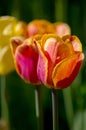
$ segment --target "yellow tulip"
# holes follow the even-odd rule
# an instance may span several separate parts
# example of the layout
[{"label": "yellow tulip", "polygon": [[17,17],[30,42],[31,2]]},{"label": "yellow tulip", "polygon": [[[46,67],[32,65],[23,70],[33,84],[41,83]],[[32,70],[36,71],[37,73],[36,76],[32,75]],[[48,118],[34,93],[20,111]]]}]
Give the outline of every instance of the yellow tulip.
[{"label": "yellow tulip", "polygon": [[13,59],[11,52],[10,45],[10,39],[15,36],[24,37],[25,34],[26,24],[23,22],[18,21],[15,17],[7,16],[4,16],[0,17],[0,75],[5,75],[14,70],[15,69]]}]

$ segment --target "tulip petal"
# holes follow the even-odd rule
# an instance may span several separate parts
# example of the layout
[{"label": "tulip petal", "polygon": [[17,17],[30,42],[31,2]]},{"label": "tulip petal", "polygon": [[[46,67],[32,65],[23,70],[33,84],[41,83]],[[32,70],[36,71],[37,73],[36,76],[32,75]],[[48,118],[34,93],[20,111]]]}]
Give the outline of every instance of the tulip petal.
[{"label": "tulip petal", "polygon": [[38,84],[39,80],[38,82],[37,71],[37,67],[38,55],[34,48],[31,46],[27,46],[29,45],[22,44],[21,46],[17,47],[15,54],[15,62],[17,71],[22,78],[27,81],[34,84]]},{"label": "tulip petal", "polygon": [[42,50],[40,45],[38,43],[37,46],[39,53],[38,61],[37,68],[37,74],[39,79],[42,83],[46,85],[47,83],[48,69],[48,61]]},{"label": "tulip petal", "polygon": [[6,46],[1,49],[0,50],[0,75],[5,75],[9,73],[9,72],[14,70],[14,65],[13,58],[11,54],[11,51],[9,46]]},{"label": "tulip petal", "polygon": [[50,57],[54,64],[56,57],[57,51],[58,45],[59,47],[59,42],[57,42],[55,38],[50,38],[48,39],[47,39],[44,46],[44,50],[47,51]]},{"label": "tulip petal", "polygon": [[66,43],[72,43],[74,51],[78,52],[82,52],[82,45],[78,37],[77,36],[73,36],[67,35],[62,38],[65,42]]},{"label": "tulip petal", "polygon": [[68,44],[62,43],[64,44],[59,45],[57,53],[56,62],[55,60],[55,65],[62,60],[63,60],[68,57],[76,53],[74,52],[73,47],[71,43],[66,43]]},{"label": "tulip petal", "polygon": [[53,71],[52,78],[54,85],[55,88],[61,88],[62,89],[68,87],[72,82],[75,78],[79,71],[82,63],[82,61],[84,57],[83,53],[79,53],[75,54],[70,57],[65,59],[55,66],[54,70]]},{"label": "tulip petal", "polygon": [[50,57],[51,61],[54,63],[56,58],[59,45],[63,43],[64,42],[60,39],[61,38],[54,34],[45,34],[42,38],[42,45],[44,52],[47,52]]},{"label": "tulip petal", "polygon": [[65,35],[71,34],[71,30],[68,24],[62,22],[58,22],[54,24],[56,29],[56,34],[61,37]]},{"label": "tulip petal", "polygon": [[10,43],[10,45],[13,55],[14,56],[16,49],[21,43],[22,45],[23,39],[23,37],[12,37],[10,40],[11,45]]},{"label": "tulip petal", "polygon": [[3,32],[3,29],[9,25],[13,25],[16,24],[17,20],[15,17],[6,16],[2,16],[1,18],[0,16],[0,26],[1,24],[0,28],[0,32]]},{"label": "tulip petal", "polygon": [[26,37],[27,33],[26,35],[26,31],[27,27],[25,22],[17,22],[15,26],[14,27],[14,34],[16,34],[16,36],[22,36]]},{"label": "tulip petal", "polygon": [[73,37],[73,40],[71,41],[73,45],[73,47],[75,51],[79,51],[82,52],[82,45],[78,37],[74,36],[71,36]]}]

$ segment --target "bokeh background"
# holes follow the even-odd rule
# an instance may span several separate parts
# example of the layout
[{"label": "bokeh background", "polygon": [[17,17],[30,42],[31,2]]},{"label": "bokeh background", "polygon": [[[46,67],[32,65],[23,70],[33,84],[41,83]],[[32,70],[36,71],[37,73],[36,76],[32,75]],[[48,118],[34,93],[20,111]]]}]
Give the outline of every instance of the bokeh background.
[{"label": "bokeh background", "polygon": [[[65,22],[70,25],[72,33],[72,35],[77,35],[80,39],[82,43],[83,47],[83,51],[85,55],[86,53],[86,1],[84,0],[0,0],[0,16],[7,15],[14,16],[20,20],[22,20],[26,22],[27,23],[35,19],[45,19],[50,21],[51,22],[61,21]],[[19,77],[15,71],[5,76],[7,77],[6,78],[6,98],[8,106],[9,112],[9,116],[10,120],[11,130],[37,130],[37,122],[35,114],[35,103],[34,90],[34,86],[31,85],[26,83]],[[86,130],[86,59],[84,59],[82,67],[77,77],[70,87],[64,90],[59,90],[57,91],[58,95],[58,105],[59,125],[59,130]],[[52,130],[52,111],[51,94],[51,90],[43,86],[42,87],[42,96],[43,112],[44,126],[44,130]],[[1,101],[0,103],[0,117],[1,115]]]}]

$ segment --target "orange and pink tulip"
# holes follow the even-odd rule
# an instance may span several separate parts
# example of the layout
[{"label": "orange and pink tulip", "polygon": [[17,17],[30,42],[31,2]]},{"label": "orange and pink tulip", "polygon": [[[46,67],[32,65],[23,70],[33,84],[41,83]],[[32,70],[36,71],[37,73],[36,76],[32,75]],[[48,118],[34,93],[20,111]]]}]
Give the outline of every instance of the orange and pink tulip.
[{"label": "orange and pink tulip", "polygon": [[46,34],[42,35],[36,35],[30,38],[29,38],[22,42],[23,41],[13,38],[15,39],[12,39],[11,47],[13,52],[14,61],[15,63],[16,69],[21,78],[30,83],[35,84],[43,84],[48,87],[51,88],[59,89],[63,89],[69,86],[73,81],[76,77],[81,67],[83,59],[84,59],[84,55],[82,51],[82,46],[80,40],[75,36],[66,35],[61,38],[62,37],[57,36],[57,34]]},{"label": "orange and pink tulip", "polygon": [[65,22],[60,22],[52,23],[46,20],[40,20],[36,19],[38,20],[34,20],[29,23],[28,22],[27,29],[27,34],[26,32],[27,36],[28,37],[29,37],[33,36],[37,34],[43,34],[48,33],[46,34],[53,33],[54,33],[61,37],[65,35],[70,35],[71,34],[71,30],[68,24],[64,23]]}]

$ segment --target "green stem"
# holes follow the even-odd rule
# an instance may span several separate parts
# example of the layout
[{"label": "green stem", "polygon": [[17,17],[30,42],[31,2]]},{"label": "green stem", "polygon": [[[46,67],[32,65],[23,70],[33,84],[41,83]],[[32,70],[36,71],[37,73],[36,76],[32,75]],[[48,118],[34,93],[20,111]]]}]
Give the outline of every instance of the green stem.
[{"label": "green stem", "polygon": [[1,76],[1,87],[0,85],[1,89],[1,118],[7,122],[8,124],[9,122],[9,117],[7,104],[5,94],[6,81],[5,76]]},{"label": "green stem", "polygon": [[54,89],[52,89],[52,107],[53,121],[53,130],[58,130],[58,123],[59,125],[58,120],[58,104],[57,95],[57,91]]},{"label": "green stem", "polygon": [[35,87],[35,100],[36,110],[36,114],[37,120],[38,130],[43,130],[43,119],[42,106],[42,100],[41,87],[40,85],[36,86]]},{"label": "green stem", "polygon": [[63,90],[64,104],[66,113],[67,119],[69,126],[69,128],[71,128],[73,121],[74,114],[73,110],[73,106],[71,94],[71,88],[69,86],[67,89]]}]

